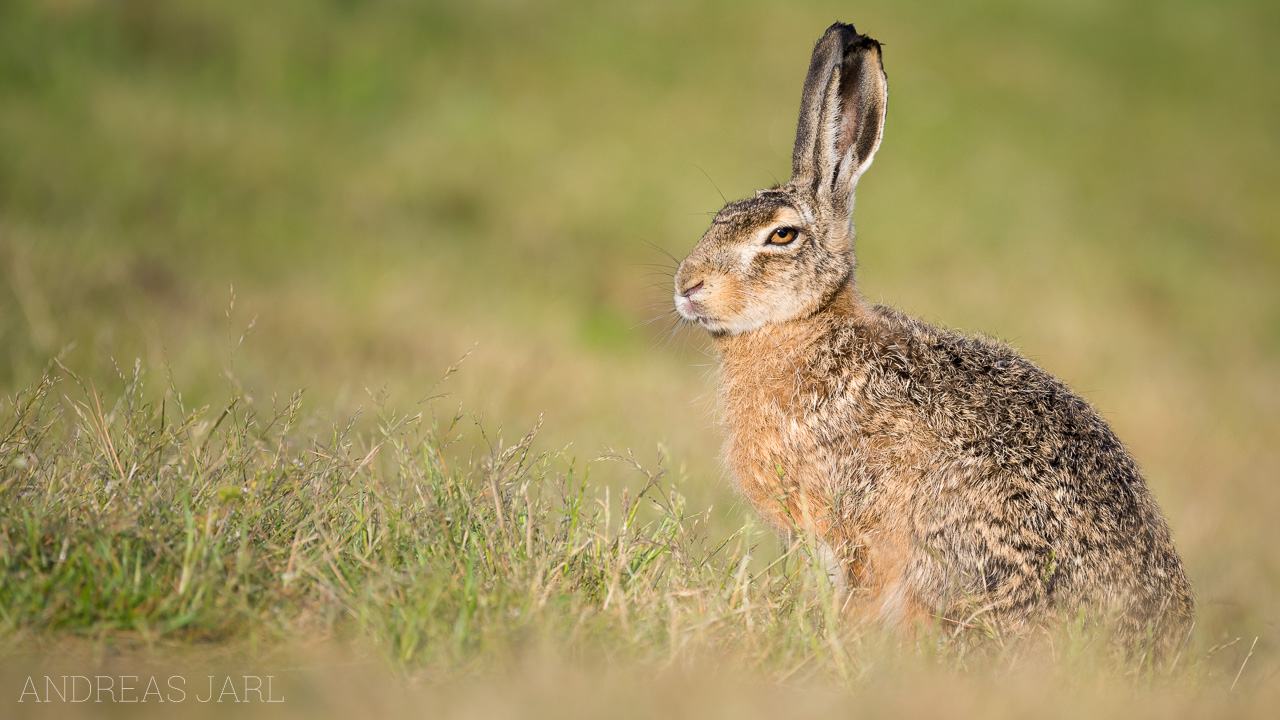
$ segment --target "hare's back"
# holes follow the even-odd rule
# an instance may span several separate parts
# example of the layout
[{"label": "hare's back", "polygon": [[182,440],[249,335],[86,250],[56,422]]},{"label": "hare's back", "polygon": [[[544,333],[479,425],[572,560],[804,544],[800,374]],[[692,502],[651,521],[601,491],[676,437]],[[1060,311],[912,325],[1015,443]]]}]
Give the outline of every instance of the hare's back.
[{"label": "hare's back", "polygon": [[965,591],[1006,594],[1010,603],[1030,608],[1045,603],[1074,606],[1089,602],[1119,602],[1127,615],[1149,614],[1154,607],[1175,606],[1190,614],[1190,591],[1167,525],[1132,457],[1098,412],[1065,384],[1000,341],[935,328],[890,309],[875,307],[873,323],[861,329],[862,359],[868,369],[862,406],[868,414],[866,427],[912,427],[920,457],[908,482],[926,484],[901,495],[919,535],[913,539],[927,556],[944,559],[976,586]]}]

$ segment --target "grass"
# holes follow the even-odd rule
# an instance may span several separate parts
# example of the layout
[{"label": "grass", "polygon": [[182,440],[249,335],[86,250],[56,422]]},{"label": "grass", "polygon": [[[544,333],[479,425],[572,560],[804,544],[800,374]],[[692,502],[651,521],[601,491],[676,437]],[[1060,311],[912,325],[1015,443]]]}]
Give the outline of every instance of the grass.
[{"label": "grass", "polygon": [[[537,425],[520,438],[486,437],[487,451],[459,457],[453,451],[469,418],[461,412],[437,418],[430,399],[414,415],[397,415],[380,402],[374,431],[358,432],[355,419],[328,427],[302,409],[302,393],[260,404],[239,393],[218,408],[189,408],[173,385],[148,393],[146,373],[137,365],[110,395],[64,368],[0,405],[0,636],[21,665],[4,673],[20,684],[38,668],[69,675],[67,656],[87,666],[186,674],[231,664],[207,660],[208,647],[224,647],[243,667],[285,667],[289,694],[317,694],[312,684],[359,656],[361,672],[388,671],[426,682],[427,694],[449,694],[465,682],[526,682],[536,666],[560,683],[600,663],[619,674],[656,673],[664,685],[703,674],[720,693],[755,676],[788,694],[806,688],[837,695],[918,676],[934,684],[968,676],[976,684],[1040,674],[1075,688],[1100,681],[1111,694],[1128,687],[1174,688],[1196,702],[1228,702],[1255,648],[1191,644],[1169,669],[1158,672],[1142,659],[1111,658],[1105,638],[1084,627],[1068,627],[1045,642],[986,635],[980,620],[968,637],[944,623],[907,638],[844,620],[829,589],[811,569],[803,542],[765,564],[751,561],[769,535],[747,526],[728,538],[710,538],[706,511],[694,513],[663,465],[649,470],[631,454],[609,453],[584,466],[536,447]],[[615,463],[637,476],[639,490],[611,497],[610,488],[590,482],[590,468]],[[374,684],[388,693],[404,692],[383,674]],[[308,661],[280,659],[301,652]]]},{"label": "grass", "polygon": [[188,408],[171,388],[156,405],[146,400],[142,371],[135,369],[121,395],[105,401],[95,387],[47,378],[5,405],[0,484],[6,510],[0,523],[3,621],[10,637],[64,633],[92,638],[131,638],[148,646],[167,640],[272,643],[302,639],[364,640],[394,663],[449,672],[489,665],[520,644],[568,639],[565,648],[595,648],[609,638],[613,657],[665,663],[746,638],[769,666],[827,658],[813,633],[830,621],[809,578],[785,558],[748,575],[750,549],[761,539],[749,530],[708,546],[703,514],[691,513],[662,468],[647,471],[632,455],[612,455],[596,461],[621,463],[640,477],[640,491],[613,498],[563,455],[535,450],[536,426],[513,444],[497,437],[480,456],[450,458],[463,414],[439,421],[425,410],[408,417],[380,411],[374,433],[355,432],[353,421],[322,430],[301,411],[301,392],[260,409],[240,394],[218,411]]},{"label": "grass", "polygon": [[[345,706],[388,696],[387,715],[425,703],[476,715],[552,707],[559,683],[590,708],[741,707],[745,713],[831,714],[856,703],[904,715],[944,702],[960,715],[1086,711],[1249,712],[1265,708],[1280,660],[1279,510],[1280,360],[1280,157],[1276,4],[1259,0],[1047,4],[989,0],[952,8],[926,2],[482,3],[17,0],[0,4],[0,397],[4,398],[4,563],[1,641],[14,678],[31,668],[304,666],[297,693]],[[1201,603],[1195,636],[1173,680],[1117,677],[1086,659],[1047,667],[1029,653],[988,664],[832,625],[798,549],[780,549],[731,491],[717,462],[710,361],[697,334],[668,335],[668,253],[682,257],[723,201],[786,177],[800,80],[813,38],[836,18],[884,40],[892,96],[884,146],[858,192],[860,283],[866,293],[933,321],[1003,336],[1096,403],[1139,460],[1170,523]],[[541,420],[523,463],[492,464]],[[540,607],[551,572],[588,539]],[[440,517],[470,518],[464,547]],[[436,381],[468,351],[443,400]],[[595,460],[610,447],[640,461]]]}]

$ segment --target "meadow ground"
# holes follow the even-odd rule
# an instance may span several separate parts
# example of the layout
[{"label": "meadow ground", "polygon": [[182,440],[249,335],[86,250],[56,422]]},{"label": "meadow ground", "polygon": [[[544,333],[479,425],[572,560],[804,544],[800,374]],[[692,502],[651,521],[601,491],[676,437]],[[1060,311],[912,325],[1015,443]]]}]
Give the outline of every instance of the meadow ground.
[{"label": "meadow ground", "polygon": [[[892,715],[1252,714],[1276,707],[1280,682],[1280,281],[1280,48],[1280,8],[1269,2],[887,3],[311,3],[19,1],[0,4],[0,644],[0,708],[25,715],[163,713],[163,705],[18,705],[27,675],[265,675],[280,670],[290,701],[253,711],[302,716],[372,707],[385,714],[545,715],[658,714],[824,715],[860,707]],[[857,196],[863,293],[941,324],[1002,336],[1092,400],[1138,457],[1169,520],[1199,597],[1199,623],[1170,678],[1116,672],[1070,632],[1047,652],[1009,643],[979,659],[943,642],[906,642],[834,623],[824,590],[804,570],[804,548],[783,548],[733,495],[716,462],[712,364],[701,337],[669,324],[669,257],[687,252],[726,197],[786,179],[800,83],[813,39],[836,18],[883,40],[891,91],[885,141]],[[228,711],[184,702],[183,712]]]}]

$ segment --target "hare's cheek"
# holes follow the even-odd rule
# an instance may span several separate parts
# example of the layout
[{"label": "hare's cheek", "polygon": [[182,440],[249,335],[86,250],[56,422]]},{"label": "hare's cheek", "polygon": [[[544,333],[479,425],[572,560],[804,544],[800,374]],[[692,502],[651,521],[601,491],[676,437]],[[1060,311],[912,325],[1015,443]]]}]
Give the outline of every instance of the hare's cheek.
[{"label": "hare's cheek", "polygon": [[770,258],[763,262],[758,262],[753,271],[752,276],[757,286],[755,294],[785,297],[793,294],[802,280],[793,261],[789,258]]}]

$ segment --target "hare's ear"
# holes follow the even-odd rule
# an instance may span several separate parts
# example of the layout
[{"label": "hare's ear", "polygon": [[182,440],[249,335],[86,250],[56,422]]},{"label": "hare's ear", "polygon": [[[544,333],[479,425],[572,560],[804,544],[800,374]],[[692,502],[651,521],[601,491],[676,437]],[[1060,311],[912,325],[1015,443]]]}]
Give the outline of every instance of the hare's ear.
[{"label": "hare's ear", "polygon": [[793,158],[792,183],[813,190],[819,199],[832,201],[834,210],[851,210],[850,199],[857,180],[870,164],[881,140],[887,100],[887,82],[881,60],[880,44],[870,37],[858,34],[852,25],[837,23],[829,28],[815,47],[805,82]]}]

